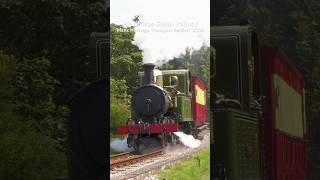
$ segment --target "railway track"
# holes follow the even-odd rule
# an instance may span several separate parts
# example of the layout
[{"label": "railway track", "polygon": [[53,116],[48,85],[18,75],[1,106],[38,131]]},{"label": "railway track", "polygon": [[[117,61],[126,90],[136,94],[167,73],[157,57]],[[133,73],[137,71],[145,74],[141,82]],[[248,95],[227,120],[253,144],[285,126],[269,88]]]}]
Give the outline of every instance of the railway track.
[{"label": "railway track", "polygon": [[[161,169],[168,165],[173,164],[199,151],[204,148],[208,147],[210,142],[210,138],[209,130],[205,130],[207,131],[203,132],[204,137],[201,144],[199,148],[190,148],[186,147],[182,144],[174,146],[168,146],[165,148],[158,151],[150,152],[157,154],[153,157],[152,155],[140,160],[125,164],[118,166],[112,166],[117,163],[115,162],[124,161],[124,159],[129,159],[137,157],[138,155],[128,153],[124,153],[114,156],[110,156],[110,179],[113,180],[129,180],[127,179],[133,180],[146,179],[144,178],[154,177],[154,173],[156,173]],[[144,156],[150,154],[150,153],[144,154]]]},{"label": "railway track", "polygon": [[120,167],[127,166],[138,163],[147,159],[153,158],[161,155],[165,153],[161,150],[157,150],[159,151],[156,151],[144,154],[138,155],[133,154],[129,152],[123,153],[116,155],[110,157],[110,170],[113,170]]}]

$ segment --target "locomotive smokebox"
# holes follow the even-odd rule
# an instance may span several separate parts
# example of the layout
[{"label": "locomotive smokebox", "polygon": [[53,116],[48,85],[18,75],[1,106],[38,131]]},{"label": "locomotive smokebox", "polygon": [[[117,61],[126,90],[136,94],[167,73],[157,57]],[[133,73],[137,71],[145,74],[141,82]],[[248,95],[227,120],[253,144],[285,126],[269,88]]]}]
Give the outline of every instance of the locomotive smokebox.
[{"label": "locomotive smokebox", "polygon": [[145,85],[154,83],[153,71],[155,66],[155,65],[151,63],[148,63],[143,65],[144,71],[144,83]]}]

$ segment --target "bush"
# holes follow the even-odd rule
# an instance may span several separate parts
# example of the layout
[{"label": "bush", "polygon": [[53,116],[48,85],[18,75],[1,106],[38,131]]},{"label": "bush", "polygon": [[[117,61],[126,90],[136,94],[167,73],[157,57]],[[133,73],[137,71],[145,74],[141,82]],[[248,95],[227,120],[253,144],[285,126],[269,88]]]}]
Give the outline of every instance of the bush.
[{"label": "bush", "polygon": [[62,176],[66,176],[66,157],[64,153],[58,151],[54,140],[45,135],[42,131],[44,129],[38,121],[26,121],[26,117],[22,116],[18,112],[17,103],[19,103],[16,98],[16,91],[15,86],[11,86],[16,82],[11,78],[17,75],[17,62],[14,57],[3,55],[0,51],[0,134],[0,179],[30,179],[34,180],[41,179],[55,179]]},{"label": "bush", "polygon": [[67,164],[65,155],[62,153],[57,151],[56,148],[52,142],[52,140],[34,130],[33,126],[27,122],[19,121],[17,117],[9,112],[5,113],[1,112],[0,123],[1,130],[0,139],[0,179],[28,179],[32,180],[55,179],[59,177],[65,177],[67,168],[66,165]]},{"label": "bush", "polygon": [[116,126],[122,124],[124,124],[131,115],[130,106],[130,96],[128,96],[126,90],[127,88],[124,80],[116,80],[111,78],[110,81],[110,125],[111,133],[114,132]]},{"label": "bush", "polygon": [[110,129],[114,131],[116,126],[122,124],[126,123],[127,119],[130,118],[130,114],[131,114],[129,106],[124,103],[123,101],[115,99],[116,98],[111,98],[110,107]]}]

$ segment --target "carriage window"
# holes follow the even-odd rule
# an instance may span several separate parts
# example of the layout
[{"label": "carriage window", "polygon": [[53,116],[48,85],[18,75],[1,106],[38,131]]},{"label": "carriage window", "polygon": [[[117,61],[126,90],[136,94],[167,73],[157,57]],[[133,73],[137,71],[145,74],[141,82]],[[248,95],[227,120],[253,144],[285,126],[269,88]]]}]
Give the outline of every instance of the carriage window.
[{"label": "carriage window", "polygon": [[222,92],[230,98],[236,99],[240,102],[242,102],[241,96],[242,92],[241,85],[241,68],[240,63],[241,65],[240,52],[240,40],[238,36],[234,35],[227,35],[225,36],[217,36],[213,37],[211,44],[215,49],[215,60],[214,65],[215,67],[214,72],[210,70],[210,75],[215,77],[211,84],[214,88],[214,91],[220,93]]},{"label": "carriage window", "polygon": [[178,77],[176,76],[170,76],[170,85],[173,86],[177,86],[178,84]]},{"label": "carriage window", "polygon": [[156,75],[156,83],[157,85],[162,87],[163,85],[163,80],[162,75],[158,75],[157,77]]}]

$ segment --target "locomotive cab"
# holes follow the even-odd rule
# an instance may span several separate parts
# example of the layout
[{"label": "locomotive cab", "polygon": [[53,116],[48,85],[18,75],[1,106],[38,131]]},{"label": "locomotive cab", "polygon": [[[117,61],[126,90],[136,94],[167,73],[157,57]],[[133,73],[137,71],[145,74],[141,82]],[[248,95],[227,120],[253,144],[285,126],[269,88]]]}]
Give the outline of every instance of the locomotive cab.
[{"label": "locomotive cab", "polygon": [[223,107],[231,108],[241,110],[248,112],[253,110],[257,104],[255,99],[260,98],[260,85],[256,82],[260,79],[259,75],[260,71],[258,47],[258,41],[257,36],[252,26],[246,26],[240,25],[238,26],[229,26],[215,27],[211,29],[211,37],[212,41],[211,45],[215,50],[215,60],[211,67],[214,71],[214,76],[212,86],[213,92],[212,97],[216,97],[214,105],[215,104],[217,108],[219,104],[226,103]]},{"label": "locomotive cab", "polygon": [[[141,87],[138,89],[149,87],[153,89],[157,87],[162,90],[166,99],[165,103],[169,103],[165,105],[157,108],[164,108],[167,110],[162,111],[162,114],[156,116],[152,113],[153,119],[152,121],[162,121],[163,117],[167,117],[170,119],[175,119],[179,121],[192,121],[192,113],[190,79],[190,74],[189,70],[184,69],[180,70],[163,70],[161,71],[157,69],[153,69],[152,73],[152,78],[151,76],[152,82],[149,84],[145,84],[145,72],[139,72],[140,85],[145,87]],[[151,95],[144,91],[144,95],[139,96],[140,101],[144,101],[143,99]],[[133,114],[133,119],[139,119],[139,116],[136,110]],[[148,105],[144,104],[144,109],[148,109]]]},{"label": "locomotive cab", "polygon": [[261,172],[260,165],[260,154],[259,115],[256,110],[259,104],[253,96],[259,96],[259,84],[256,83],[259,77],[259,67],[258,46],[257,37],[252,26],[246,25],[237,25],[233,26],[220,26],[211,28],[211,46],[213,47],[214,61],[211,65],[212,72],[211,72],[211,93],[213,109],[213,124],[212,131],[214,159],[213,166],[219,176],[226,176],[219,173],[219,169],[225,169],[227,179],[260,179]]}]

